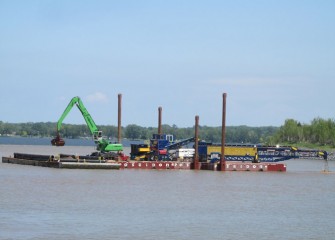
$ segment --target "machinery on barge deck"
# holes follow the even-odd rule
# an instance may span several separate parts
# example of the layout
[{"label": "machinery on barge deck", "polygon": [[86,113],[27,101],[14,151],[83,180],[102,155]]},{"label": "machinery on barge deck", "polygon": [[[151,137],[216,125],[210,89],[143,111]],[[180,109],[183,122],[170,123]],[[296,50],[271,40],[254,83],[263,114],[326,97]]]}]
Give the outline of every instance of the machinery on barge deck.
[{"label": "machinery on barge deck", "polygon": [[[131,159],[134,160],[165,161],[176,160],[177,156],[180,156],[179,151],[182,147],[191,143],[195,141],[194,137],[178,141],[174,141],[174,136],[170,134],[153,134],[152,140],[150,138],[150,144],[131,144]],[[189,158],[193,158],[194,150],[193,148],[193,154],[190,154],[191,150],[187,151],[188,154],[184,153],[183,158],[185,160]]]},{"label": "machinery on barge deck", "polygon": [[[290,146],[269,146],[259,145],[225,144],[225,161],[236,161],[257,163],[264,162],[277,162],[300,158],[311,159],[327,159],[328,153],[325,151],[310,149],[300,149]],[[169,142],[162,134],[162,139],[158,139],[158,135],[154,134],[154,138],[150,141],[151,145],[145,144],[132,144],[131,149],[131,160],[168,160],[191,161],[193,158],[195,150],[194,148],[180,148],[190,142],[194,142],[194,138],[191,138],[176,142]],[[198,150],[200,162],[209,162],[214,163],[220,160],[221,154],[221,145],[209,143],[203,141],[199,141]]]},{"label": "machinery on barge deck", "polygon": [[93,153],[92,155],[110,159],[116,159],[120,158],[123,160],[127,160],[128,157],[122,153],[123,149],[123,145],[119,143],[111,143],[107,138],[103,137],[102,132],[98,128],[93,119],[85,107],[79,96],[72,98],[70,102],[59,119],[57,123],[57,134],[55,138],[50,141],[53,146],[65,146],[65,141],[61,138],[60,134],[61,128],[63,121],[75,104],[79,110],[84,118],[85,121],[93,137],[94,143],[96,144],[96,148],[97,152]]},{"label": "machinery on barge deck", "polygon": [[[311,149],[299,149],[295,147],[289,146],[275,146],[253,145],[233,145],[225,144],[225,157],[226,161],[240,161],[245,162],[249,161],[254,163],[265,162],[277,162],[300,158],[315,159],[327,159],[328,155],[327,151],[323,151]],[[221,149],[221,145],[203,142],[199,146],[199,153],[200,161],[205,162],[207,161],[214,162],[218,161],[220,158]]]},{"label": "machinery on barge deck", "polygon": [[[225,161],[234,161],[258,163],[265,162],[279,162],[288,160],[301,158],[314,159],[327,159],[328,153],[324,151],[309,149],[300,149],[290,146],[272,146],[256,145],[234,144],[225,144]],[[192,161],[195,153],[194,145],[192,148],[181,148],[184,146],[195,141],[195,137],[175,142],[172,135],[158,134],[154,134],[149,144],[131,144],[131,160],[150,161]],[[203,141],[199,141],[198,146],[199,162],[205,162],[214,163],[219,161],[221,156],[221,145]]]}]

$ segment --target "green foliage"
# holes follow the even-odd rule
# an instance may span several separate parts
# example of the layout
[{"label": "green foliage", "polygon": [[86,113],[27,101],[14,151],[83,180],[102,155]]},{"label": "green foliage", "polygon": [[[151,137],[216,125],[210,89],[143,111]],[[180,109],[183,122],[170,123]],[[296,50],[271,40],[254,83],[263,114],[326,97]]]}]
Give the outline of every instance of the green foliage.
[{"label": "green foliage", "polygon": [[125,130],[125,137],[131,139],[141,139],[143,132],[141,127],[137,125],[133,124],[129,125],[128,125]]},{"label": "green foliage", "polygon": [[[226,127],[226,142],[233,143],[259,143],[271,138],[271,136],[279,129],[276,127],[256,127],[239,126],[235,127]],[[4,123],[0,121],[0,134],[5,135],[35,136],[46,137],[54,137],[56,133],[56,123],[46,122],[48,123],[20,123],[16,124],[10,123]],[[142,127],[135,124],[131,124],[122,128],[122,137],[130,139],[139,139],[146,140],[151,138],[153,134],[158,132],[158,129],[153,127]],[[61,137],[68,138],[91,137],[91,133],[86,125],[62,124],[61,133]],[[186,139],[194,136],[195,132],[193,127],[183,128],[179,128],[175,125],[171,126],[166,124],[162,126],[162,133],[175,135],[175,139]],[[199,126],[199,135],[200,139],[215,143],[221,142],[221,127]],[[98,126],[105,136],[117,138],[117,127],[113,126]]]},{"label": "green foliage", "polygon": [[284,124],[274,136],[272,140],[276,142],[285,142],[290,144],[294,144],[301,143],[310,144],[322,146],[327,145],[335,147],[335,124],[334,120],[330,119],[326,120],[319,118],[315,118],[310,125],[306,124],[302,124],[292,119],[287,119]]},{"label": "green foliage", "polygon": [[[274,127],[270,126],[266,127],[230,126],[226,127],[226,143],[246,143],[255,144],[259,143],[273,145],[280,143],[299,145],[300,144],[326,146],[324,145],[335,147],[335,122],[331,119],[326,120],[320,118],[316,118],[309,124],[303,124],[293,119],[287,119],[282,127]],[[56,123],[49,122],[45,123],[41,122],[35,123],[7,123],[0,121],[0,135],[7,135],[33,136],[50,137],[54,137],[56,133]],[[153,134],[158,132],[157,128],[151,127],[142,127],[135,124],[131,124],[122,128],[122,137],[130,139],[139,139],[146,140],[151,138]],[[91,137],[91,133],[86,125],[62,124],[61,136],[67,138]],[[221,127],[199,126],[199,138],[208,142],[221,143]],[[179,128],[175,125],[170,126],[166,124],[162,126],[163,133],[168,134],[173,134],[176,139],[186,139],[194,136],[194,127],[183,128]],[[117,138],[117,130],[116,126],[98,126],[105,136]]]}]

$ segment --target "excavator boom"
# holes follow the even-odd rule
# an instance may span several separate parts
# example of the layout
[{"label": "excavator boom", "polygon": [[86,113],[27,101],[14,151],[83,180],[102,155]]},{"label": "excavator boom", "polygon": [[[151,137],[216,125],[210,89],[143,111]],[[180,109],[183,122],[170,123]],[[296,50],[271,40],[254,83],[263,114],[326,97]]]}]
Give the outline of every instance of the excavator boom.
[{"label": "excavator boom", "polygon": [[76,105],[82,114],[86,123],[92,134],[93,134],[98,131],[98,129],[94,121],[83,104],[80,98],[78,96],[73,98],[72,98],[70,102],[59,119],[57,123],[57,133],[59,133],[60,132],[63,121],[68,114],[70,112],[74,105]]},{"label": "excavator boom", "polygon": [[102,136],[102,132],[100,131],[99,130],[91,116],[87,110],[79,97],[77,96],[78,97],[73,97],[68,105],[59,119],[57,123],[57,134],[56,138],[52,139],[51,144],[55,146],[63,146],[65,145],[65,141],[60,137],[60,132],[63,121],[68,114],[70,112],[74,105],[76,105],[79,110],[84,118],[85,121],[93,137],[94,142],[97,144],[97,150],[103,152],[116,151],[120,151],[124,150],[122,144],[111,144],[108,140],[103,138]]}]

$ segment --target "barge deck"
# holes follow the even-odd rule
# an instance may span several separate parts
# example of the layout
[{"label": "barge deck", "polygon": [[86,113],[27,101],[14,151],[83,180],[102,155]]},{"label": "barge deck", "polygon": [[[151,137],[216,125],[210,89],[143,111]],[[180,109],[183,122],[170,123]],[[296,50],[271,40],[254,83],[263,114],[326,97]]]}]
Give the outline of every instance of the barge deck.
[{"label": "barge deck", "polygon": [[[116,170],[120,169],[125,170],[129,169],[154,170],[205,170],[220,171],[220,163],[205,163],[201,162],[196,166],[191,162],[165,161],[123,161],[119,162],[99,160],[85,159],[70,160],[66,158],[62,159],[57,159],[50,155],[15,154],[14,157],[2,157],[2,163],[8,163],[15,164],[36,166],[56,168],[85,169],[112,169]],[[242,162],[226,161],[225,166],[225,171],[273,171],[286,172],[286,165],[281,163],[260,163]]]},{"label": "barge deck", "polygon": [[57,168],[79,169],[113,169],[117,170],[120,169],[121,165],[120,163],[94,162],[78,161],[80,162],[70,162],[66,160],[65,161],[57,160],[59,161],[40,160],[24,159],[9,157],[2,157],[2,163],[7,163],[23,165],[27,165],[44,167]]}]

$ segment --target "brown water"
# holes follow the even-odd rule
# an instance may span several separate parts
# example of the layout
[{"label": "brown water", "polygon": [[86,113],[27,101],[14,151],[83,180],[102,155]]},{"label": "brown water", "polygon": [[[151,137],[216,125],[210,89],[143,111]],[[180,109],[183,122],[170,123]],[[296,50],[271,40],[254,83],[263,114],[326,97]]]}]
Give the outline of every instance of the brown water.
[{"label": "brown water", "polygon": [[[0,163],[0,239],[335,239],[335,162],[329,162],[329,168],[332,172],[327,174],[323,173],[324,162],[319,160],[291,160],[286,162],[288,171],[284,173],[270,172],[223,172],[179,170],[96,170],[56,169]],[[67,147],[59,148],[48,146],[0,145],[0,155],[8,156],[16,152],[43,154],[69,153],[86,154],[94,151],[94,147]]]}]

